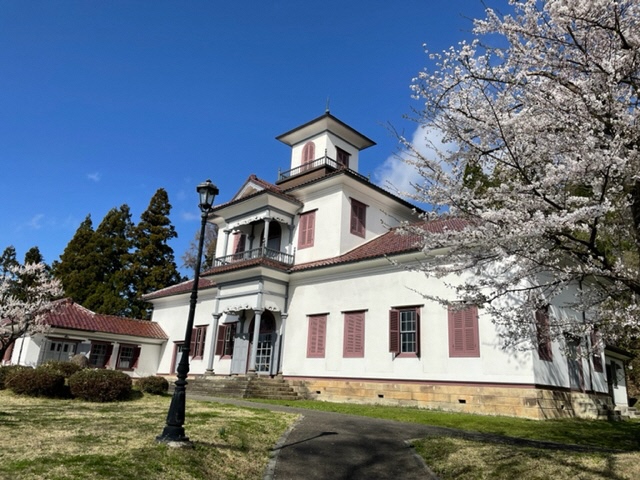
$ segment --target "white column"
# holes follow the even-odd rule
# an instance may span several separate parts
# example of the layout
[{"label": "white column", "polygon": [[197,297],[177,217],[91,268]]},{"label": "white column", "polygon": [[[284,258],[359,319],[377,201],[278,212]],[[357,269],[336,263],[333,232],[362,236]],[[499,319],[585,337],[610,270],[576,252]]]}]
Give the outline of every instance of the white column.
[{"label": "white column", "polygon": [[257,351],[260,329],[261,315],[263,310],[259,309],[255,309],[253,338],[250,355],[249,372],[255,373],[256,369],[256,361]]},{"label": "white column", "polygon": [[213,319],[211,324],[212,330],[212,335],[209,336],[212,340],[209,348],[209,352],[208,363],[206,371],[207,374],[214,374],[214,369],[213,367],[215,354],[215,350],[217,342],[218,329],[218,325],[221,314],[219,313],[212,314]]}]

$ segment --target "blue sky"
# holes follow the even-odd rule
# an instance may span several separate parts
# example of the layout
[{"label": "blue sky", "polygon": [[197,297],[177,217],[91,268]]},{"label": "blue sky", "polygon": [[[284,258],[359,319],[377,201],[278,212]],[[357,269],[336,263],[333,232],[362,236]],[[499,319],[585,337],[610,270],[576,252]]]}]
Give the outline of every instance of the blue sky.
[{"label": "blue sky", "polygon": [[[128,203],[136,223],[158,187],[167,189],[172,206],[171,219],[180,237],[171,243],[178,261],[197,230],[199,215],[195,186],[209,177],[221,190],[216,203],[229,200],[251,173],[274,183],[279,169],[289,169],[289,149],[274,137],[322,114],[329,97],[331,113],[378,143],[361,155],[360,172],[379,182],[404,178],[407,174],[388,162],[399,146],[385,126],[389,124],[411,136],[416,126],[402,118],[418,105],[410,98],[410,80],[429,62],[421,45],[439,51],[470,37],[471,18],[484,16],[481,0],[340,0],[153,1],[121,0],[99,1],[46,1],[0,0],[0,190],[0,251],[13,244],[21,261],[29,247],[38,246],[49,264],[57,260],[85,216],[91,214],[95,228],[109,209]],[[487,1],[490,6],[505,8],[506,0]]]}]

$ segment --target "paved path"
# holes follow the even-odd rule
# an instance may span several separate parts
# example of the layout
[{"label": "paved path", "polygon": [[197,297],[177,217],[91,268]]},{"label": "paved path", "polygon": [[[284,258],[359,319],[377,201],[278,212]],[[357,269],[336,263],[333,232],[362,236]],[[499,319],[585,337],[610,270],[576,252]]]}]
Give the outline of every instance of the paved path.
[{"label": "paved path", "polygon": [[424,480],[436,478],[408,444],[409,440],[443,433],[444,429],[420,425],[341,414],[249,402],[236,399],[191,396],[191,398],[232,404],[245,407],[260,408],[297,413],[304,415],[274,448],[274,457],[265,474],[265,480],[358,480],[362,479],[373,480]]}]

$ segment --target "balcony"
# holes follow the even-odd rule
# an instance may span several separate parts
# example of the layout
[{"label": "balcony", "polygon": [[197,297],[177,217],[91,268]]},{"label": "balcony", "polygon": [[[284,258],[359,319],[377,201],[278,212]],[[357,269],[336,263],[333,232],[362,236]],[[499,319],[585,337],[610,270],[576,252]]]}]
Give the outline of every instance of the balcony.
[{"label": "balcony", "polygon": [[347,166],[325,155],[312,161],[286,171],[278,173],[278,177],[276,184],[282,187],[289,188],[310,180],[321,177],[336,170],[348,168]]},{"label": "balcony", "polygon": [[263,246],[261,247],[236,253],[222,257],[215,258],[213,263],[212,268],[227,266],[246,260],[263,259],[267,259],[286,265],[293,265],[294,261],[294,255],[289,254]]}]

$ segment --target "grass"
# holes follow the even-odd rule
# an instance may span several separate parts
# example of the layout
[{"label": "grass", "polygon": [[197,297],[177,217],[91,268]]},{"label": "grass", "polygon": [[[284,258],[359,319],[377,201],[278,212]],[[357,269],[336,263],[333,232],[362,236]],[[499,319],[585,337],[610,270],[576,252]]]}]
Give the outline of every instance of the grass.
[{"label": "grass", "polygon": [[[53,480],[79,478],[140,480],[166,478],[189,480],[204,479],[261,479],[273,445],[297,416],[258,408],[249,409],[214,403],[188,400],[185,428],[194,444],[194,449],[174,449],[156,442],[155,438],[162,430],[170,398],[149,396],[126,402],[98,404],[72,400],[55,400],[20,397],[0,390],[0,478]],[[484,437],[440,434],[414,441],[415,450],[442,480],[509,479],[640,479],[640,422],[614,422],[575,420],[537,421],[374,405],[341,404],[315,401],[273,401],[268,403],[431,425],[488,435]],[[515,438],[536,440],[588,447],[582,449],[540,446],[519,442]]]},{"label": "grass", "polygon": [[[496,417],[410,408],[370,405],[346,404],[312,401],[269,401],[273,403],[297,407],[450,428],[471,433],[469,435],[453,433],[450,437],[444,434],[416,440],[412,443],[415,451],[441,480],[510,480],[516,478],[524,479],[557,480],[581,479],[588,480],[634,480],[640,478],[640,421],[612,422],[569,419],[538,421],[506,417]],[[518,439],[555,443],[549,445],[538,445]]]},{"label": "grass", "polygon": [[0,478],[61,480],[82,478],[101,479],[135,479],[139,480],[165,478],[186,480],[205,479],[261,479],[268,462],[271,448],[297,415],[272,412],[266,410],[241,408],[213,403],[188,400],[185,428],[195,447],[191,449],[176,449],[155,441],[155,437],[162,432],[170,397],[146,396],[133,401],[103,404],[89,403],[76,400],[52,400],[16,396],[6,391],[0,391]]},{"label": "grass", "polygon": [[609,422],[598,420],[568,419],[548,420],[541,421],[509,417],[476,415],[472,414],[456,413],[407,407],[337,403],[308,400],[286,401],[275,401],[255,400],[264,403],[269,403],[316,410],[356,415],[449,428],[471,432],[534,440],[625,451],[640,451],[640,421]]}]

